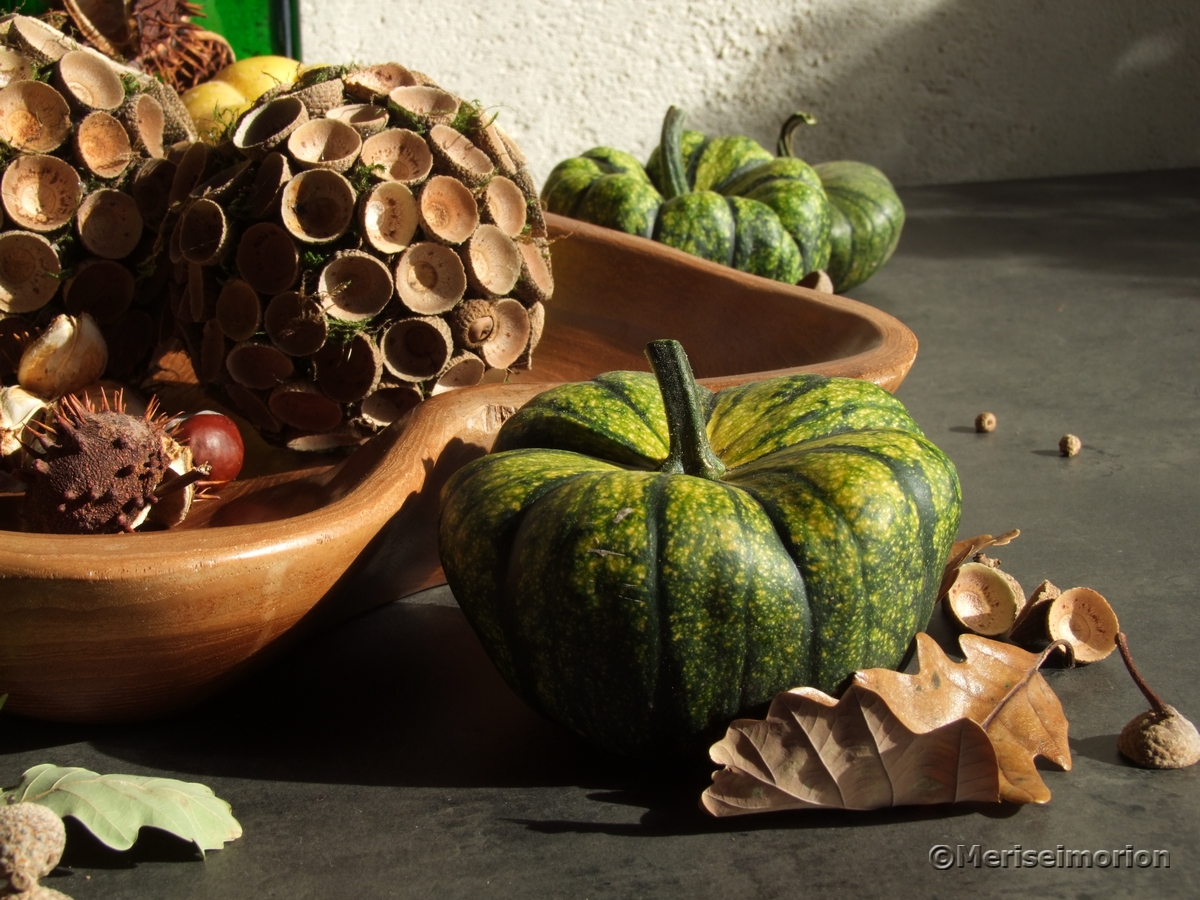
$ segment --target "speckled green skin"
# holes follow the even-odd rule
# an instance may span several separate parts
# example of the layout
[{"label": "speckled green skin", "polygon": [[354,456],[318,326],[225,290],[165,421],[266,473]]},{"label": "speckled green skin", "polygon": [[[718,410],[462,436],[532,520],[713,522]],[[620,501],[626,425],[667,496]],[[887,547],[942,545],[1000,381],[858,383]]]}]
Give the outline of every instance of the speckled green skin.
[{"label": "speckled green skin", "polygon": [[958,523],[961,493],[954,468],[890,395],[870,383],[802,374],[713,393],[698,388],[710,443],[728,470],[720,480],[658,473],[670,443],[661,396],[652,374],[624,372],[546,391],[517,412],[500,430],[493,453],[457,472],[443,494],[439,549],[450,586],[492,659],[513,689],[542,713],[615,752],[637,756],[671,755],[703,749],[736,716],[754,713],[778,691],[805,684],[831,690],[856,668],[897,665],[914,633],[925,626]]},{"label": "speckled green skin", "polygon": [[840,293],[866,281],[890,258],[898,243],[905,219],[904,207],[890,182],[881,170],[867,164],[853,161],[834,161],[817,165],[815,169],[821,179],[830,203],[832,216],[831,255],[827,270],[836,291]]},{"label": "speckled green skin", "polygon": [[663,200],[636,158],[624,152],[599,146],[579,156],[562,161],[553,169],[542,190],[542,199],[548,211],[576,218],[606,227],[645,237],[652,235],[658,210]]}]

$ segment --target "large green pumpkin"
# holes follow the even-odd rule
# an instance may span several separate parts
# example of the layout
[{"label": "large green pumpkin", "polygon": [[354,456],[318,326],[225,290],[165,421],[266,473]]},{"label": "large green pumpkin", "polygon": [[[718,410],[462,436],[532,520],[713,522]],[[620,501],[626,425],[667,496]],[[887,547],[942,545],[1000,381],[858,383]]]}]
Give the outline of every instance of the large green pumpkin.
[{"label": "large green pumpkin", "polygon": [[703,134],[682,129],[684,112],[672,106],[664,121],[662,141],[644,170],[631,155],[602,146],[557,164],[543,187],[542,198],[547,210],[646,237],[739,270],[790,283],[828,264],[830,249],[831,211],[819,178],[812,168],[799,159],[778,159],[747,137],[706,138]]},{"label": "large green pumpkin", "polygon": [[926,625],[959,519],[960,489],[953,465],[922,433],[895,398],[871,383],[812,375],[782,377],[713,393],[695,384],[682,349],[673,341],[656,341],[647,348],[655,374],[619,371],[544,392],[514,414],[498,433],[494,452],[456,472],[444,491],[439,533],[442,564],[453,593],[503,677],[533,708],[607,748],[631,756],[659,756],[697,750],[715,738],[732,718],[756,711],[781,690],[809,684],[831,692],[857,668],[898,665],[914,634]]}]

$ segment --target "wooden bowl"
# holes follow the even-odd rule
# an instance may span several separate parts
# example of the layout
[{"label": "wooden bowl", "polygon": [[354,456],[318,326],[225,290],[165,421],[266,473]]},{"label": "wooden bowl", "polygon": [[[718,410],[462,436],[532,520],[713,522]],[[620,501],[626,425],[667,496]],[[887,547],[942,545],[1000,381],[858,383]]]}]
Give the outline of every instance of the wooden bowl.
[{"label": "wooden bowl", "polygon": [[[915,336],[892,316],[854,301],[761,279],[702,261],[656,243],[549,215],[556,286],[532,369],[508,384],[487,384],[435,395],[340,462],[319,457],[279,472],[240,479],[194,510],[182,527],[164,533],[82,537],[0,531],[0,692],[8,692],[7,711],[50,720],[93,722],[129,721],[176,711],[221,688],[299,637],[382,603],[443,583],[436,545],[438,494],[450,473],[487,451],[500,424],[523,403],[553,384],[619,368],[649,369],[641,351],[648,340],[672,336],[683,342],[702,381],[717,388],[788,372],[813,371],[868,379],[894,391],[917,355]],[[0,525],[12,528],[19,497],[0,498]],[[194,386],[159,392],[167,408],[175,408]]]}]

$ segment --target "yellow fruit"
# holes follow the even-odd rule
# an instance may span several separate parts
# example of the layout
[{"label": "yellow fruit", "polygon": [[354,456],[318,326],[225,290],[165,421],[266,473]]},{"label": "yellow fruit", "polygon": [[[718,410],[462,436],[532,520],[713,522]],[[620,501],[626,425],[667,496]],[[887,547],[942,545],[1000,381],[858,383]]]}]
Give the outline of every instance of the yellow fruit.
[{"label": "yellow fruit", "polygon": [[252,102],[268,90],[281,84],[292,84],[296,79],[300,65],[298,61],[278,56],[258,56],[237,61],[218,72],[212,79],[232,86],[238,90],[247,101]]},{"label": "yellow fruit", "polygon": [[252,105],[252,101],[248,100],[234,87],[222,82],[210,81],[196,86],[184,93],[181,99],[193,120],[202,139],[208,140],[224,132],[227,126]]}]

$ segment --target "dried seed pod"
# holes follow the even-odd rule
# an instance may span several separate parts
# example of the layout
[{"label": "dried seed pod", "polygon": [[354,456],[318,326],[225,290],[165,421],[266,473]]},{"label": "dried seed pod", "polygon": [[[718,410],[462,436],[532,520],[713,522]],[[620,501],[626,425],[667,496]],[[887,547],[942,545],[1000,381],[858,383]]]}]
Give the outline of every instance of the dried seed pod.
[{"label": "dried seed pod", "polygon": [[11,313],[31,312],[45,306],[60,288],[58,276],[62,270],[59,258],[54,248],[42,235],[21,231],[0,232],[0,310]]},{"label": "dried seed pod", "polygon": [[21,228],[39,232],[52,231],[68,223],[74,215],[83,197],[83,186],[78,172],[66,162],[53,156],[34,154],[21,156],[9,163],[0,182],[0,194],[5,212]]},{"label": "dried seed pod", "polygon": [[423,242],[411,245],[400,258],[396,266],[395,281],[398,296],[405,307],[419,314],[432,315],[448,312],[459,303],[466,291],[467,279],[462,260],[457,253],[446,246],[429,242]]},{"label": "dried seed pod", "polygon": [[411,243],[419,225],[419,212],[416,200],[409,188],[400,182],[390,181],[374,185],[359,198],[359,226],[363,235],[371,246],[382,253],[389,255],[402,252]]},{"label": "dried seed pod", "polygon": [[290,379],[294,373],[294,366],[290,358],[272,345],[264,342],[247,341],[236,345],[231,349],[226,357],[225,366],[228,373],[237,383],[254,390],[269,390]]},{"label": "dried seed pod", "polygon": [[74,50],[64,54],[57,63],[53,78],[54,85],[63,95],[71,106],[81,114],[96,110],[107,111],[115,110],[125,101],[125,91],[120,76],[102,56],[80,50]]},{"label": "dried seed pod", "polygon": [[436,124],[429,129],[428,141],[439,169],[453,176],[468,185],[477,187],[486,183],[496,170],[489,156],[477,147],[464,135],[448,125]]},{"label": "dried seed pod", "polygon": [[286,157],[279,152],[271,152],[264,157],[256,171],[254,185],[249,201],[249,212],[255,218],[265,218],[280,210],[280,199],[284,187],[293,176]]},{"label": "dried seed pod", "polygon": [[156,233],[162,226],[169,210],[171,186],[177,173],[177,165],[165,159],[150,159],[141,163],[127,189],[134,200],[146,226]]},{"label": "dried seed pod", "polygon": [[338,106],[327,111],[324,117],[343,122],[356,130],[364,139],[382,131],[387,125],[389,116],[385,108],[369,103],[357,103]]},{"label": "dried seed pod", "polygon": [[261,307],[258,295],[249,283],[240,279],[233,279],[224,284],[217,298],[215,315],[223,333],[234,342],[247,341],[257,332],[261,323]]},{"label": "dried seed pod", "polygon": [[460,251],[470,286],[487,297],[501,297],[513,290],[522,271],[522,258],[515,242],[495,225],[481,224]]},{"label": "dried seed pod", "polygon": [[73,140],[76,156],[84,168],[100,178],[116,178],[126,170],[134,157],[128,133],[120,121],[106,112],[93,112],[86,116],[77,126]]},{"label": "dried seed pod", "polygon": [[222,259],[230,244],[231,231],[222,206],[211,199],[203,198],[192,202],[180,218],[178,227],[180,248],[183,258],[189,262],[201,265],[215,265]]},{"label": "dried seed pod", "polygon": [[454,343],[449,326],[442,319],[435,317],[414,317],[399,320],[391,324],[381,337],[381,348],[385,365],[392,374],[403,381],[418,382],[433,378],[441,373],[451,358],[454,348]]},{"label": "dried seed pod", "polygon": [[373,177],[383,180],[398,181],[411,186],[419,184],[427,178],[432,170],[434,158],[429,146],[421,135],[408,129],[394,128],[381,131],[364,140],[360,155],[361,164],[371,170]]},{"label": "dried seed pod", "polygon": [[149,94],[141,93],[129,97],[119,110],[117,116],[126,127],[133,149],[149,157],[157,159],[164,157],[164,140],[165,114],[161,104]]},{"label": "dried seed pod", "polygon": [[353,127],[334,119],[322,118],[308,121],[296,129],[287,139],[287,152],[300,169],[327,169],[338,172],[345,172],[354,164],[362,147],[362,138]]},{"label": "dried seed pod", "polygon": [[313,357],[317,383],[326,396],[341,403],[355,402],[364,398],[374,390],[379,383],[383,369],[382,355],[374,340],[365,332],[358,332],[343,343],[328,341]]},{"label": "dried seed pod", "polygon": [[393,423],[420,403],[423,397],[419,388],[412,384],[398,384],[385,382],[360,402],[360,414],[373,428],[383,428]]},{"label": "dried seed pod", "polygon": [[7,35],[7,42],[12,48],[28,59],[33,67],[42,68],[61,59],[68,52],[81,49],[79,44],[45,22],[29,16],[19,15],[10,20]]},{"label": "dried seed pod", "polygon": [[989,433],[995,430],[997,423],[996,417],[993,413],[984,411],[978,414],[975,420],[975,431],[978,433]]},{"label": "dried seed pod", "polygon": [[281,200],[281,218],[286,229],[298,239],[307,243],[329,243],[341,237],[349,227],[354,217],[356,196],[352,184],[343,176],[328,169],[312,169],[298,175],[287,183],[283,190]]},{"label": "dried seed pod", "polygon": [[0,47],[0,88],[12,83],[31,79],[34,70],[28,59],[16,51],[5,47]]},{"label": "dried seed pod", "polygon": [[481,197],[480,208],[482,220],[496,225],[508,236],[515,239],[521,235],[527,220],[527,200],[524,194],[514,182],[504,176],[497,176],[489,180]]},{"label": "dried seed pod", "polygon": [[0,805],[0,877],[7,881],[10,891],[14,894],[35,893],[38,888],[38,880],[47,875],[57,866],[65,849],[66,835],[64,824],[57,814],[48,807],[38,803],[26,801],[17,803]]},{"label": "dried seed pod", "polygon": [[116,261],[93,259],[81,263],[73,276],[66,281],[63,290],[63,300],[68,312],[77,316],[87,312],[100,326],[115,322],[125,314],[133,301],[135,290],[135,278],[130,270]]},{"label": "dried seed pod", "polygon": [[295,380],[277,386],[271,393],[268,404],[273,414],[283,423],[306,431],[319,433],[331,431],[342,423],[343,413],[342,406],[324,395],[311,381]]},{"label": "dried seed pod", "polygon": [[430,385],[430,394],[435,395],[459,388],[473,386],[480,383],[486,371],[486,365],[479,357],[468,351],[457,351],[445,368]]},{"label": "dried seed pod", "polygon": [[1059,440],[1059,452],[1062,457],[1073,457],[1081,451],[1082,447],[1082,442],[1078,437],[1072,434],[1066,434]]},{"label": "dried seed pod", "polygon": [[318,284],[323,309],[333,318],[351,322],[366,321],[381,312],[391,298],[394,291],[392,276],[385,265],[374,256],[360,251],[348,251],[337,254],[320,272]]},{"label": "dried seed pod", "polygon": [[1116,643],[1128,672],[1152,707],[1149,711],[1139,714],[1122,729],[1117,742],[1118,750],[1140,767],[1162,769],[1187,767],[1200,762],[1200,734],[1193,723],[1160,698],[1148,685],[1136,667],[1130,653],[1125,635],[1118,632]]},{"label": "dried seed pod", "polygon": [[62,314],[54,318],[36,339],[26,347],[18,367],[18,381],[24,389],[47,400],[52,400],[75,391],[99,379],[107,364],[107,345],[95,321],[85,313],[77,317]]},{"label": "dried seed pod", "polygon": [[[113,189],[100,189],[89,194],[79,206],[76,217],[77,230],[84,246],[96,256],[107,259],[123,259],[133,252],[140,241],[143,229],[143,222],[135,201],[130,195]],[[186,233],[181,233],[181,241],[187,237]]]},{"label": "dried seed pod", "polygon": [[261,222],[247,228],[239,241],[236,256],[237,268],[242,278],[261,294],[273,295],[290,289],[295,283],[299,273],[299,252],[286,231],[271,222]]},{"label": "dried seed pod", "polygon": [[196,495],[197,479],[192,473],[195,469],[191,450],[168,435],[162,437],[164,450],[168,461],[156,491],[156,500],[150,508],[145,523],[158,528],[171,528],[180,524],[186,519]]},{"label": "dried seed pod", "polygon": [[453,95],[440,89],[428,86],[403,86],[395,88],[388,94],[390,109],[404,121],[427,128],[437,124],[448,124],[454,119],[461,102]]},{"label": "dried seed pod", "polygon": [[46,408],[46,402],[17,385],[0,386],[0,457],[7,458],[21,452],[27,442],[26,427],[40,413]]},{"label": "dried seed pod", "polygon": [[532,355],[541,339],[545,321],[545,309],[542,303],[536,301],[527,310],[530,323],[530,334],[524,351],[512,365],[512,369],[527,370],[532,369]]},{"label": "dried seed pod", "polygon": [[521,259],[521,272],[513,292],[517,298],[530,305],[548,301],[553,293],[554,284],[551,266],[551,257],[548,242],[542,237],[519,241],[517,245]]},{"label": "dried seed pod", "polygon": [[284,352],[292,356],[309,356],[316,353],[326,342],[328,331],[328,324],[324,311],[317,301],[290,291],[274,296],[267,306],[264,316],[263,325],[271,341]]},{"label": "dried seed pod", "polygon": [[973,633],[991,637],[1006,634],[1013,625],[1024,602],[1024,596],[999,570],[982,563],[972,562],[961,565],[946,595],[946,608],[957,623]]},{"label": "dried seed pod", "polygon": [[478,206],[474,197],[466,186],[453,177],[438,175],[429,179],[421,189],[418,199],[422,230],[430,238],[446,244],[460,244],[472,235],[480,223]]},{"label": "dried seed pod", "polygon": [[414,85],[418,83],[408,69],[396,63],[388,63],[361,68],[342,77],[345,93],[354,98],[368,102],[377,98],[387,97],[395,88]]},{"label": "dried seed pod", "polygon": [[1097,592],[1088,588],[1076,587],[1064,591],[1052,601],[1047,612],[1047,633],[1050,640],[1064,640],[1072,646],[1076,663],[1089,663],[1104,659],[1116,649],[1116,636],[1119,630],[1117,617],[1105,598]]},{"label": "dried seed pod", "polygon": [[247,157],[253,159],[261,159],[284,143],[297,128],[309,121],[309,115],[302,101],[296,97],[284,96],[253,108],[240,119],[232,139],[233,146]]},{"label": "dried seed pod", "polygon": [[[339,78],[330,78],[326,80],[304,85],[290,92],[290,96],[297,98],[303,103],[311,119],[315,119],[327,115],[328,111],[339,106],[344,103],[344,82]],[[301,76],[302,82],[305,76]]]}]

